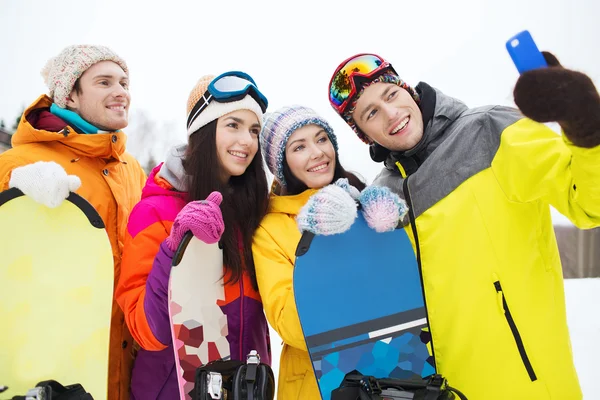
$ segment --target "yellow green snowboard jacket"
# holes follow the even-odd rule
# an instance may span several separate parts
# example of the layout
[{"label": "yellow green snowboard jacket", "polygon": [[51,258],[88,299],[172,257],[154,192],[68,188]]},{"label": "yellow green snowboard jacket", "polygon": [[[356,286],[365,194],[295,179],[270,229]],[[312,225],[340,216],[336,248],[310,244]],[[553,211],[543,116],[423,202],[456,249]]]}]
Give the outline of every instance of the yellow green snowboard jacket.
[{"label": "yellow green snowboard jacket", "polygon": [[590,149],[576,147],[547,127],[524,117],[515,109],[499,106],[469,109],[463,104],[426,85],[435,100],[435,108],[425,128],[423,141],[410,153],[390,154],[385,162],[386,167],[375,180],[374,184],[387,186],[409,201],[416,222],[417,242],[409,218],[405,230],[417,245],[438,372],[447,377],[451,385],[461,390],[470,400],[517,399],[580,399],[582,395],[574,366],[566,317],[562,270],[550,213],[550,204],[582,229],[600,226],[600,146]]}]

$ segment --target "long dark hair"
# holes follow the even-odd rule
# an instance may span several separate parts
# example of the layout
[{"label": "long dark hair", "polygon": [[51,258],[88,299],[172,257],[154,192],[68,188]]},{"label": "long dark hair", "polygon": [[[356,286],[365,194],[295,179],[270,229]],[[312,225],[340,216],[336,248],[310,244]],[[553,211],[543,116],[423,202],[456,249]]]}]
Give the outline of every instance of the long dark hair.
[{"label": "long dark hair", "polygon": [[[288,164],[284,152],[283,167],[283,173],[286,183],[286,188],[280,188],[281,194],[290,195],[294,195],[299,194],[308,189],[308,186],[293,174]],[[360,192],[366,187],[365,183],[354,174],[345,170],[339,161],[338,151],[335,151],[335,163],[334,174],[331,184],[341,178],[347,178],[350,185],[355,186]]]},{"label": "long dark hair", "polygon": [[221,241],[226,272],[230,273],[226,283],[234,283],[241,279],[244,267],[248,273],[254,289],[258,290],[254,265],[251,248],[253,235],[267,211],[268,203],[268,186],[263,166],[260,145],[254,158],[244,173],[239,176],[232,176],[227,183],[223,183],[220,178],[221,166],[216,149],[216,135],[217,119],[193,133],[189,138],[188,145],[184,158],[183,164],[188,180],[188,201],[203,200],[213,191],[220,191],[223,196],[223,201],[220,207],[222,212],[225,228]]}]

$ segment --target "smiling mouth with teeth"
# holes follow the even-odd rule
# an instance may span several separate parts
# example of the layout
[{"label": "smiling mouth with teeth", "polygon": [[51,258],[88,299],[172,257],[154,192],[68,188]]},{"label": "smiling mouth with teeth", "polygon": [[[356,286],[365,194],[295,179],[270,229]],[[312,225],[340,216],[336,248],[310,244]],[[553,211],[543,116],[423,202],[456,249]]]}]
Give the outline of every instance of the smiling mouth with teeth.
[{"label": "smiling mouth with teeth", "polygon": [[228,153],[234,156],[242,158],[247,158],[248,156],[247,154],[235,151],[228,151]]},{"label": "smiling mouth with teeth", "polygon": [[406,127],[410,120],[410,116],[408,116],[403,120],[401,121],[399,125],[390,132],[390,135],[395,135]]},{"label": "smiling mouth with teeth", "polygon": [[329,163],[325,163],[313,168],[309,169],[308,172],[317,172],[322,170],[328,167]]}]

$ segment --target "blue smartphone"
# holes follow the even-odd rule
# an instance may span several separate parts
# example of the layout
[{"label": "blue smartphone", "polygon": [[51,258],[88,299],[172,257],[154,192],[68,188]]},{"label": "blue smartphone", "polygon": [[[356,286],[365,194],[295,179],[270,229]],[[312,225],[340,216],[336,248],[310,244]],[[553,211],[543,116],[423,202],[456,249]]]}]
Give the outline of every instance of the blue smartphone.
[{"label": "blue smartphone", "polygon": [[506,43],[506,48],[512,59],[517,69],[520,74],[533,69],[547,67],[547,64],[542,54],[537,47],[529,31],[525,30],[510,38]]}]

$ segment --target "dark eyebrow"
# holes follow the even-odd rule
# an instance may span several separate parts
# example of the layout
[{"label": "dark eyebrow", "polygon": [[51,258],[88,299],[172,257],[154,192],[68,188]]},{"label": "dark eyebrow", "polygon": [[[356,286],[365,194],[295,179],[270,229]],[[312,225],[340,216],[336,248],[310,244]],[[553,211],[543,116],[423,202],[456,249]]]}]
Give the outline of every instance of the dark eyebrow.
[{"label": "dark eyebrow", "polygon": [[[307,141],[303,138],[299,139],[297,139],[291,142],[289,142],[287,146],[290,147],[295,143],[298,142],[303,142]],[[314,136],[315,138],[319,136],[320,135],[326,131],[324,129],[320,129],[320,130],[316,132]]]},{"label": "dark eyebrow", "polygon": [[234,121],[234,122],[241,123],[243,122],[243,120],[237,117],[231,116],[229,116],[225,119],[230,119]]},{"label": "dark eyebrow", "polygon": [[[228,116],[225,120],[230,119],[237,123],[242,124],[244,123],[244,120],[240,118],[232,116]],[[259,123],[255,123],[253,124],[252,124],[251,128],[258,128],[260,129],[261,127]]]},{"label": "dark eyebrow", "polygon": [[298,142],[305,142],[305,139],[303,138],[301,139],[297,139],[291,142],[289,142],[287,147],[289,148],[290,147],[295,143]]},{"label": "dark eyebrow", "polygon": [[[370,110],[374,105],[373,103],[370,103],[361,113],[358,118],[362,121],[366,112]],[[380,98],[384,99],[386,95],[387,97],[388,92],[393,89],[395,85],[389,85],[384,91],[381,95]]]}]

